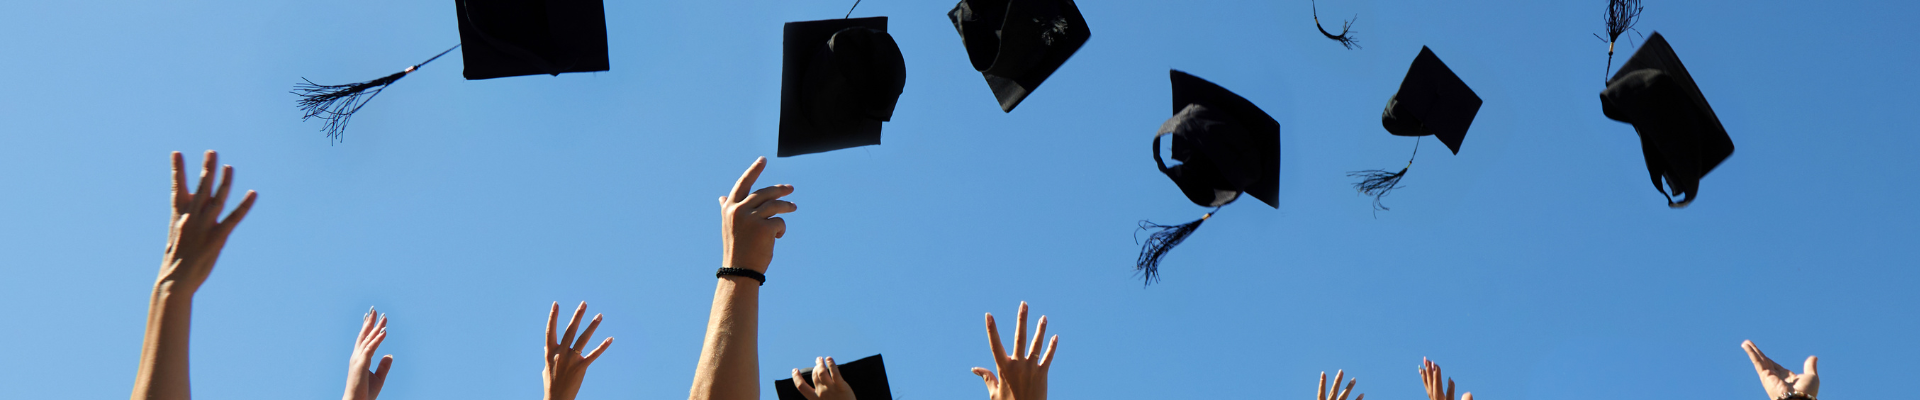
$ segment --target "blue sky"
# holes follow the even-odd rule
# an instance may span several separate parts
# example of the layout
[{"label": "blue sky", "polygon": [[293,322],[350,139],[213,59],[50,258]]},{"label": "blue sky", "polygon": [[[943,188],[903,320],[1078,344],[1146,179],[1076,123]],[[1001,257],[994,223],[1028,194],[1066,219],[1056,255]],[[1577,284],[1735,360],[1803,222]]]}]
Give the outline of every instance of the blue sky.
[{"label": "blue sky", "polygon": [[[952,1],[866,1],[853,16],[887,16],[908,64],[908,83],[881,145],[772,161],[761,183],[796,185],[794,213],[762,294],[762,385],[822,354],[846,360],[884,352],[895,395],[908,400],[979,398],[984,390],[967,368],[989,365],[980,314],[995,311],[1007,325],[1018,301],[1028,300],[1062,338],[1051,388],[1054,398],[1306,398],[1321,371],[1347,370],[1371,400],[1420,398],[1415,366],[1429,356],[1479,399],[1754,398],[1764,396],[1738,343],[1751,338],[1786,365],[1820,354],[1825,398],[1900,397],[1920,311],[1913,152],[1920,144],[1905,116],[1916,107],[1914,2],[1648,1],[1640,32],[1662,31],[1688,65],[1739,149],[1704,181],[1699,202],[1674,211],[1649,187],[1633,129],[1601,115],[1603,2],[1331,0],[1319,10],[1330,25],[1357,14],[1358,51],[1319,37],[1305,1],[1083,1],[1093,39],[1013,114],[1001,113],[944,16]],[[843,16],[847,1],[607,2],[611,72],[463,81],[457,51],[389,89],[354,119],[343,144],[329,145],[316,122],[301,122],[289,89],[302,77],[329,84],[383,77],[459,41],[451,2],[24,2],[0,16],[0,149],[10,195],[0,198],[0,272],[0,398],[114,398],[126,394],[136,367],[147,296],[165,239],[168,152],[216,149],[260,199],[197,299],[193,343],[195,394],[203,399],[329,399],[339,395],[358,317],[371,304],[391,313],[391,335],[381,350],[397,357],[383,399],[537,397],[545,307],[585,300],[607,316],[599,334],[619,338],[589,373],[581,399],[684,397],[699,348],[720,251],[715,200],[755,157],[776,152],[781,23]],[[1188,71],[1249,97],[1283,124],[1281,209],[1250,202],[1229,206],[1163,262],[1164,282],[1144,290],[1131,275],[1136,221],[1183,222],[1199,215],[1145,154],[1153,131],[1169,115],[1167,69]],[[1401,165],[1412,140],[1385,134],[1377,116],[1421,45],[1429,46],[1486,100],[1458,156],[1428,150],[1377,218],[1343,173]]]}]

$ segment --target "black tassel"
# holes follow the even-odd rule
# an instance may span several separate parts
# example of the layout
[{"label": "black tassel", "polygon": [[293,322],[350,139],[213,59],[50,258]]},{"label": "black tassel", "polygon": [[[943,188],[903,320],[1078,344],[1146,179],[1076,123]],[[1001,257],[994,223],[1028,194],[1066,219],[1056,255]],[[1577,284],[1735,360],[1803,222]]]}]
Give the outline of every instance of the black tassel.
[{"label": "black tassel", "polygon": [[316,117],[327,120],[322,129],[334,143],[342,140],[344,131],[352,115],[381,92],[386,87],[458,47],[457,45],[421,63],[411,66],[400,72],[370,81],[344,85],[320,85],[303,78],[304,83],[297,83],[293,92],[302,98],[296,102],[304,112],[303,121]]},{"label": "black tassel", "polygon": [[1145,220],[1140,221],[1139,226],[1140,230],[1159,230],[1149,236],[1137,259],[1135,272],[1137,276],[1143,276],[1145,286],[1159,281],[1158,268],[1161,259],[1174,247],[1180,244],[1189,236],[1205,221],[1210,218],[1213,212],[1209,212],[1199,219],[1185,224],[1169,226],[1156,224]]},{"label": "black tassel", "polygon": [[1609,0],[1606,21],[1607,37],[1602,39],[1609,43],[1608,54],[1608,61],[1605,78],[1611,80],[1611,59],[1613,55],[1618,37],[1627,31],[1633,29],[1643,8],[1640,0]]},{"label": "black tassel", "polygon": [[1342,33],[1335,35],[1324,29],[1317,17],[1317,0],[1313,6],[1313,15],[1316,26],[1324,36],[1340,43],[1349,50],[1361,47],[1357,43],[1356,39],[1350,35],[1350,29],[1353,22],[1357,20],[1357,14],[1354,20],[1343,21]]},{"label": "black tassel", "polygon": [[1390,173],[1385,170],[1350,171],[1347,175],[1351,177],[1363,178],[1360,182],[1354,183],[1353,187],[1361,194],[1374,197],[1373,203],[1374,211],[1390,210],[1382,204],[1381,200],[1393,190],[1399,188],[1398,184],[1404,176],[1416,157],[1420,141],[1416,136],[1416,144],[1405,168],[1397,172]]},{"label": "black tassel", "polygon": [[1350,171],[1347,176],[1362,178],[1360,182],[1354,183],[1353,187],[1361,194],[1374,197],[1373,206],[1375,211],[1390,210],[1382,204],[1382,198],[1387,195],[1393,190],[1399,188],[1398,184],[1410,167],[1411,163],[1407,167],[1397,172],[1390,173],[1385,170]]}]

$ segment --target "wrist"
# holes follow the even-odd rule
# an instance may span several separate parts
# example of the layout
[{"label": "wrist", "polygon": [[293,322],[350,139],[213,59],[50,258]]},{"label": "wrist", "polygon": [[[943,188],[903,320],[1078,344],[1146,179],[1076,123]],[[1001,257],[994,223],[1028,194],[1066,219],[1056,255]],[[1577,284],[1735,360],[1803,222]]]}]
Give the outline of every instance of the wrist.
[{"label": "wrist", "polygon": [[155,283],[152,293],[152,301],[156,303],[166,303],[191,302],[196,289],[191,286],[175,280],[167,279],[163,279]]}]

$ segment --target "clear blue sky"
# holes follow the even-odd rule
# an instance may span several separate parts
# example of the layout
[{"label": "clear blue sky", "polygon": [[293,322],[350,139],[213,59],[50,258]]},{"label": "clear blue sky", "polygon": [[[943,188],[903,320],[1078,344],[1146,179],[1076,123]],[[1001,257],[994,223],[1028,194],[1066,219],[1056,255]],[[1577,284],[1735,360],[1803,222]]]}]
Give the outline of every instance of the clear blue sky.
[{"label": "clear blue sky", "polygon": [[[1676,212],[1649,186],[1632,127],[1604,118],[1598,107],[1606,45],[1596,39],[1606,2],[1329,0],[1320,10],[1329,24],[1357,15],[1362,50],[1345,50],[1313,30],[1307,1],[1082,1],[1093,39],[1013,114],[1000,112],[944,15],[952,1],[866,1],[854,16],[887,16],[908,63],[909,80],[880,146],[773,160],[762,182],[796,184],[794,213],[762,293],[762,386],[823,354],[846,360],[884,352],[895,394],[907,400],[976,399],[985,394],[968,367],[989,366],[980,313],[1011,317],[1018,300],[1030,301],[1063,339],[1051,385],[1054,398],[1307,398],[1319,371],[1348,370],[1371,400],[1419,399],[1416,363],[1426,355],[1481,399],[1613,399],[1623,396],[1759,400],[1763,394],[1738,343],[1751,338],[1787,365],[1820,354],[1826,399],[1909,398],[1920,293],[1913,131],[1916,2],[1647,1],[1640,32],[1662,31],[1687,63],[1739,149],[1703,182],[1700,201]],[[0,399],[125,397],[136,367],[146,301],[165,239],[168,151],[216,150],[261,197],[197,299],[193,335],[194,390],[200,399],[331,399],[339,395],[358,317],[372,304],[393,315],[383,352],[397,356],[383,399],[538,397],[543,316],[549,302],[589,301],[616,342],[590,372],[581,399],[670,399],[685,396],[701,340],[720,251],[715,200],[755,157],[776,152],[781,23],[843,16],[850,1],[608,1],[611,72],[463,81],[457,52],[396,84],[355,118],[343,144],[330,146],[314,122],[302,123],[288,91],[302,76],[329,84],[382,77],[458,42],[452,2],[19,2],[0,15],[0,170],[7,170],[0,225]],[[1168,68],[1185,69],[1256,101],[1283,124],[1282,208],[1233,204],[1165,260],[1163,283],[1143,289],[1132,275],[1135,221],[1185,222],[1201,214],[1151,165],[1147,143],[1169,111]],[[1401,165],[1411,140],[1384,134],[1377,116],[1422,44],[1430,46],[1486,100],[1460,154],[1427,151],[1377,219],[1344,172]]]}]

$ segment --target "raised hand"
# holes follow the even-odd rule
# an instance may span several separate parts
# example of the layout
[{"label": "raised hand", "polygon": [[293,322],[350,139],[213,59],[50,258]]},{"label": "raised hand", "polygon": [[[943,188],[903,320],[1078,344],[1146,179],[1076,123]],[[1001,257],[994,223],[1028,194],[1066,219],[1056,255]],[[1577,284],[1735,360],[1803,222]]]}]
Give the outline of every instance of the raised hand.
[{"label": "raised hand", "polygon": [[386,337],[387,317],[371,307],[363,319],[363,325],[357,336],[353,352],[350,358],[347,380],[343,400],[375,400],[379,394],[392,364],[393,358],[390,354],[382,357],[376,369],[369,370],[374,354]]},{"label": "raised hand", "polygon": [[[1329,390],[1327,384],[1327,378],[1323,371],[1320,375],[1319,388],[1317,391],[1316,400],[1346,400],[1354,388],[1357,383],[1357,378],[1347,382],[1344,390],[1339,387],[1344,376],[1344,370],[1338,370],[1335,376],[1333,390]],[[1364,400],[1364,394],[1361,394],[1353,400]]]},{"label": "raised hand", "polygon": [[1804,373],[1797,374],[1767,357],[1751,340],[1743,342],[1742,346],[1752,361],[1760,380],[1770,399],[1803,398],[1809,400],[1817,398],[1819,387],[1819,379],[1816,372],[1817,356],[1810,356],[1805,360],[1803,368]]},{"label": "raised hand", "polygon": [[1044,400],[1047,395],[1047,376],[1058,342],[1057,335],[1050,339],[1044,354],[1039,351],[1040,340],[1044,337],[1048,320],[1044,315],[1039,320],[1031,344],[1026,341],[1026,325],[1028,318],[1028,305],[1023,301],[1019,308],[1014,353],[1004,351],[992,313],[986,313],[986,328],[997,370],[992,372],[980,367],[975,367],[970,371],[983,379],[992,400]]},{"label": "raised hand", "polygon": [[[1423,357],[1423,364],[1420,368],[1420,372],[1429,400],[1454,400],[1454,381],[1446,378],[1443,391],[1441,368],[1435,363]],[[1468,392],[1463,394],[1462,400],[1472,400],[1472,394]]]},{"label": "raised hand", "polygon": [[605,339],[593,350],[582,355],[585,346],[589,343],[602,318],[598,313],[576,340],[575,333],[587,307],[583,301],[574,312],[564,334],[556,340],[555,334],[558,312],[558,303],[554,302],[550,311],[546,332],[545,365],[543,372],[543,380],[545,387],[545,400],[571,400],[575,398],[581,386],[588,367],[614,340],[610,337]]},{"label": "raised hand", "polygon": [[795,387],[806,400],[857,400],[851,387],[843,378],[835,361],[830,357],[817,357],[815,366],[812,370],[812,384],[808,383],[803,377],[798,369],[792,369],[792,377]]},{"label": "raised hand", "polygon": [[723,240],[725,251],[722,266],[729,268],[749,269],[764,274],[771,261],[775,240],[784,236],[786,225],[783,219],[776,215],[796,211],[798,207],[793,203],[778,199],[794,192],[794,187],[790,185],[776,185],[765,187],[750,193],[750,189],[766,166],[766,159],[761,157],[740,177],[729,196],[718,198],[722,208]]},{"label": "raised hand", "polygon": [[222,166],[220,184],[214,189],[217,153],[209,149],[205,154],[197,191],[189,191],[182,153],[172,152],[172,214],[169,225],[169,238],[164,259],[155,288],[191,294],[207,279],[229,235],[250,210],[256,198],[256,192],[248,191],[243,199],[225,221],[218,220],[229,194],[234,170],[232,166]]}]

